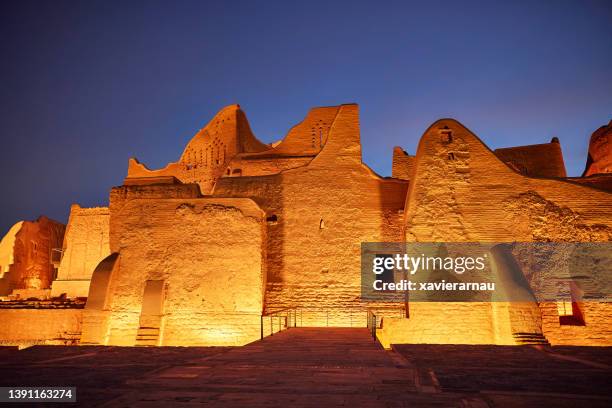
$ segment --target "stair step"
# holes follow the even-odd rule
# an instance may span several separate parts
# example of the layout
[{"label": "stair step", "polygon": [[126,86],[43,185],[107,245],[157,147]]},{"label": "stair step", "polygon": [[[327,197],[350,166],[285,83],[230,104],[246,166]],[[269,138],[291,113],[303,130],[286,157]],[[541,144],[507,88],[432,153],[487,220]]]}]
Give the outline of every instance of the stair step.
[{"label": "stair step", "polygon": [[550,344],[544,335],[540,333],[534,333],[516,332],[518,333],[513,333],[513,337],[518,344],[525,345],[531,345],[529,344],[538,345],[550,345]]},{"label": "stair step", "polygon": [[135,346],[157,346],[159,337],[160,329],[159,327],[154,327],[142,326],[138,329],[136,337]]}]

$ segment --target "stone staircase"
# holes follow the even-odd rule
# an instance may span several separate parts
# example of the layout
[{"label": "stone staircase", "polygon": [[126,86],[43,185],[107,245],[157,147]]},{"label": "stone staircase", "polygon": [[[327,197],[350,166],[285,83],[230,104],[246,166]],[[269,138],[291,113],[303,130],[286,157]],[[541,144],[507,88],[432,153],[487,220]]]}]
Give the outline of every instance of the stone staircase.
[{"label": "stone staircase", "polygon": [[145,327],[141,326],[138,330],[136,338],[135,346],[139,346],[143,347],[150,346],[157,346],[158,344],[160,329],[159,327]]},{"label": "stone staircase", "polygon": [[517,332],[513,333],[513,337],[518,345],[545,345],[550,346],[550,344],[546,338],[542,333],[535,333]]}]

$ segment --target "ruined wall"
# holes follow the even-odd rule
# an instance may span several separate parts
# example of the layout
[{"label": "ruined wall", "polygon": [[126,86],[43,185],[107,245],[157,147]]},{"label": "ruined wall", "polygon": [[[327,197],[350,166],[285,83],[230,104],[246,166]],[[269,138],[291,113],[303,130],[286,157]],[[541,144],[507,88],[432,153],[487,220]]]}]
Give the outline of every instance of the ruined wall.
[{"label": "ruined wall", "polygon": [[507,309],[498,311],[496,304],[477,302],[410,302],[410,318],[406,319],[389,317],[384,317],[381,326],[377,331],[377,337],[384,348],[390,348],[391,344],[409,344],[418,343],[441,344],[515,344],[514,338],[512,337]]},{"label": "ruined wall", "polygon": [[305,156],[284,157],[280,157],[273,155],[267,155],[247,156],[237,155],[229,164],[223,177],[259,176],[278,174],[283,171],[298,167],[304,166],[311,162],[314,157],[309,155]]},{"label": "ruined wall", "polygon": [[402,241],[401,220],[407,183],[400,180],[382,179],[362,164],[359,129],[358,106],[345,104],[339,108],[322,151],[306,166],[284,171],[277,175],[262,177],[243,177],[221,178],[213,194],[221,196],[252,197],[266,212],[268,219],[268,241],[267,250],[268,284],[266,295],[266,312],[298,306],[305,314],[303,324],[315,326],[335,326],[366,325],[364,310],[371,306],[360,302],[360,242]]},{"label": "ruined wall", "polygon": [[283,140],[275,145],[273,149],[255,153],[242,153],[237,155],[231,160],[225,173],[224,177],[249,176],[259,176],[276,174],[286,170],[307,165],[321,150],[327,141],[331,127],[340,110],[338,106],[320,107],[311,109],[303,121],[291,128]]},{"label": "ruined wall", "polygon": [[187,145],[178,162],[168,164],[165,168],[157,170],[149,170],[135,159],[130,159],[126,184],[129,179],[135,179],[168,176],[172,176],[184,183],[198,183],[203,193],[210,192],[216,180],[226,173],[227,165],[236,154],[246,152],[258,152],[268,150],[270,147],[258,141],[252,133],[244,114],[238,105],[230,105],[221,110],[206,126],[197,133]]},{"label": "ruined wall", "polygon": [[583,176],[586,177],[597,174],[601,174],[612,173],[612,119],[607,126],[602,126],[592,134],[589,144],[588,157],[585,170]]},{"label": "ruined wall", "polygon": [[412,176],[414,171],[415,157],[410,155],[401,148],[396,146],[393,150],[392,165],[392,177],[398,179],[409,180]]},{"label": "ruined wall", "polygon": [[579,306],[584,320],[584,325],[568,324],[560,325],[557,303],[553,302],[548,302],[540,304],[540,308],[542,312],[542,328],[544,334],[552,345],[573,345],[596,346],[612,346],[612,328],[610,325],[610,317],[612,314],[612,303],[604,303],[592,301],[581,302]]},{"label": "ruined wall", "polygon": [[[557,180],[525,177],[502,162],[471,132],[454,120],[440,120],[432,125],[425,133],[418,146],[415,176],[411,183],[407,204],[406,219],[406,240],[426,242],[486,242],[577,241],[581,242],[608,241],[612,240],[612,229],[610,215],[612,211],[612,194],[573,183]],[[460,325],[465,316],[458,316],[456,322],[439,318],[430,320],[432,327]],[[520,321],[514,321],[514,325],[520,328]],[[599,330],[593,325],[592,330]]]},{"label": "ruined wall", "polygon": [[593,175],[586,177],[576,177],[568,178],[567,180],[575,183],[587,186],[609,192],[612,192],[612,173],[602,173],[600,174]]},{"label": "ruined wall", "polygon": [[2,325],[2,330],[0,330],[0,345],[6,346],[11,345],[24,346],[38,344],[70,344],[77,339],[81,329],[82,309],[0,309],[0,321]]},{"label": "ruined wall", "polygon": [[[98,285],[106,284],[94,274],[90,291],[91,302],[104,303],[87,320],[83,335],[85,341],[113,345],[135,345],[140,340],[150,340],[152,345],[242,345],[259,338],[265,279],[264,250],[265,233],[263,213],[253,201],[246,199],[222,199],[200,198],[198,185],[153,185],[149,186],[123,186],[112,189],[110,206],[111,220],[110,246],[112,252],[119,254],[107,281],[103,302],[97,300]],[[149,301],[143,302],[146,286],[158,281],[157,291],[150,291]],[[90,324],[93,320],[109,326],[103,329]],[[94,307],[88,300],[86,314]],[[155,301],[161,310],[155,311]],[[92,335],[91,330],[97,330],[98,335]]]},{"label": "ruined wall", "polygon": [[14,264],[14,255],[16,236],[22,227],[23,221],[19,221],[10,228],[0,241],[0,294],[2,295],[10,293],[11,289],[10,284],[11,284],[9,274],[11,266]]},{"label": "ruined wall", "polygon": [[3,266],[3,274],[0,285],[4,291],[1,295],[8,295],[17,291],[20,297],[44,297],[49,294],[45,291],[50,288],[55,271],[51,261],[51,249],[56,248],[61,248],[65,227],[66,226],[41,215],[36,221],[26,221],[22,222],[17,232],[12,228],[10,232],[14,238],[8,237],[3,250],[5,259],[9,259],[8,254],[11,241],[13,245],[13,263],[8,265],[8,271],[5,270],[6,265]]},{"label": "ruined wall", "polygon": [[410,188],[406,218],[406,237],[408,241],[481,241],[504,242],[522,241],[526,242],[551,240],[560,241],[609,241],[612,237],[612,228],[609,215],[612,211],[612,194],[565,181],[525,177],[503,163],[474,135],[456,121],[450,120],[440,120],[432,125],[422,138],[418,149],[415,179]]},{"label": "ruined wall", "polygon": [[562,178],[567,176],[560,144],[559,140],[555,136],[550,143],[497,149],[493,152],[499,159],[513,169],[524,175],[534,177],[545,177],[549,178],[558,177]]},{"label": "ruined wall", "polygon": [[92,273],[101,260],[110,254],[109,241],[109,209],[105,207],[89,208],[83,208],[74,203],[71,208],[69,220],[63,244],[63,252],[56,279],[52,285],[51,296],[58,296],[65,294],[69,297],[87,297]]}]

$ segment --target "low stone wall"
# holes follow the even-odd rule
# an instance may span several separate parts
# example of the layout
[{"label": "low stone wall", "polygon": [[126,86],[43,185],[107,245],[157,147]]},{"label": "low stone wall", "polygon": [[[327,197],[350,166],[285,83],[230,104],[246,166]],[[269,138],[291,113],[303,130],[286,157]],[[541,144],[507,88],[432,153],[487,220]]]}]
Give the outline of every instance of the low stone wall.
[{"label": "low stone wall", "polygon": [[24,346],[38,344],[75,344],[81,331],[82,313],[84,309],[0,309],[0,345],[11,345]]},{"label": "low stone wall", "polygon": [[409,310],[410,315],[409,319],[387,316],[382,318],[381,326],[377,331],[377,336],[382,345],[387,349],[392,344],[484,344],[513,345],[517,344],[513,334],[519,332],[541,334],[537,305],[531,304],[510,304],[506,302],[411,302]]},{"label": "low stone wall", "polygon": [[381,328],[377,330],[377,336],[382,345],[387,349],[392,344],[428,343],[433,344],[494,344],[500,340],[496,339],[492,315],[493,311],[490,303],[470,302],[411,302],[410,307],[410,319],[389,317],[383,319]]},{"label": "low stone wall", "polygon": [[612,303],[598,302],[591,301],[581,303],[580,307],[584,320],[585,325],[560,325],[559,316],[556,302],[541,303],[540,308],[542,312],[542,327],[544,335],[552,345],[600,346],[612,346],[612,327],[610,324],[610,317],[612,314]]},{"label": "low stone wall", "polygon": [[89,280],[55,280],[52,285],[52,296],[60,296],[61,294],[65,294],[69,297],[88,297],[89,288],[91,281]]}]

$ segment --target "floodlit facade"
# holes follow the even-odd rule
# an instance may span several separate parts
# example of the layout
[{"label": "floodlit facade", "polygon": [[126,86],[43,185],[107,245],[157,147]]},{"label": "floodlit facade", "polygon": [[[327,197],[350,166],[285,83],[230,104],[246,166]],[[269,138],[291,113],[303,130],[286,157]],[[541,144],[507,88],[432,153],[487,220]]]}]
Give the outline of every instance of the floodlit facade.
[{"label": "floodlit facade", "polygon": [[[123,185],[111,189],[109,207],[89,209],[73,206],[62,244],[56,244],[63,255],[53,280],[48,281],[50,302],[60,298],[67,307],[56,311],[57,331],[50,327],[43,335],[23,322],[38,320],[35,310],[0,309],[0,318],[8,323],[0,334],[8,342],[61,342],[65,333],[80,333],[70,339],[81,344],[126,345],[245,345],[289,322],[306,326],[358,327],[367,325],[369,310],[378,316],[378,337],[384,345],[399,343],[523,344],[528,342],[560,344],[612,345],[612,333],[608,324],[612,310],[606,302],[575,302],[571,312],[555,303],[451,302],[364,302],[361,298],[361,242],[608,242],[612,240],[612,189],[609,144],[612,126],[603,127],[594,134],[584,177],[567,178],[559,139],[537,145],[490,150],[475,134],[454,119],[441,119],[427,128],[413,156],[397,146],[393,151],[393,177],[379,177],[362,160],[358,105],[313,108],[279,143],[266,145],[253,135],[245,115],[237,104],[222,109],[188,144],[178,161],[154,171],[132,158]],[[10,264],[14,229],[2,240],[2,262]],[[7,288],[4,294],[13,305],[20,301]],[[86,305],[70,306],[73,298],[87,298]]]}]

